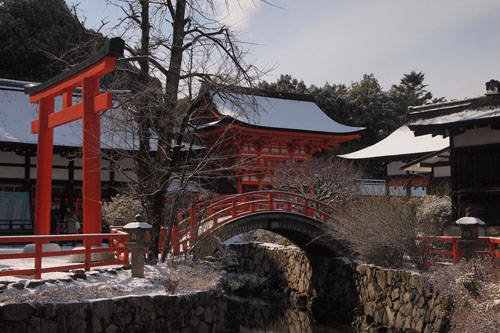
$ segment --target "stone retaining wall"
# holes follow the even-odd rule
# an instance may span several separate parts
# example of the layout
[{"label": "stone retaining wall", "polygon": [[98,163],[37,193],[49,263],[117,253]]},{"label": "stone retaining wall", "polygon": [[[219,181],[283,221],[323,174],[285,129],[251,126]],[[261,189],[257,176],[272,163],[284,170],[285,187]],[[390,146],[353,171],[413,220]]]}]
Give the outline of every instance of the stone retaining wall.
[{"label": "stone retaining wall", "polygon": [[170,295],[130,296],[78,302],[58,303],[8,303],[0,306],[0,331],[7,332],[145,332],[212,332],[224,331],[224,314],[226,310],[226,302],[222,295],[215,292],[208,291],[184,295]]},{"label": "stone retaining wall", "polygon": [[420,332],[442,332],[447,330],[448,301],[440,295],[419,275],[404,271],[383,269],[375,266],[347,262],[342,259],[331,259],[312,256],[314,262],[310,262],[304,252],[294,247],[279,248],[255,244],[231,244],[231,249],[236,251],[239,264],[238,271],[252,272],[262,276],[279,276],[285,285],[284,287],[292,302],[307,297],[307,304],[312,308],[314,316],[320,320],[328,319],[351,320],[359,330],[376,331],[379,327],[415,329]]}]

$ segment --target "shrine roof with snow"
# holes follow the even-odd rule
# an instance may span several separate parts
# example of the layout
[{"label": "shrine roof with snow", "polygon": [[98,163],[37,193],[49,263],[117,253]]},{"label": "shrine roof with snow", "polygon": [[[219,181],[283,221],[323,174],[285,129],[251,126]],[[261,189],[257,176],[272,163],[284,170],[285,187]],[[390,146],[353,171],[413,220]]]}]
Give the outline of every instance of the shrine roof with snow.
[{"label": "shrine roof with snow", "polygon": [[438,136],[426,135],[418,137],[415,137],[412,131],[405,125],[403,125],[384,139],[372,145],[360,150],[347,154],[339,155],[339,157],[350,159],[357,159],[394,158],[403,156],[428,153],[444,149],[449,146],[449,139],[439,135]]},{"label": "shrine roof with snow", "polygon": [[[31,121],[38,119],[38,104],[30,104],[29,97],[24,92],[24,86],[33,83],[22,81],[0,79],[0,142],[20,143],[31,144],[37,144],[37,135],[31,133]],[[77,121],[58,128],[54,128],[54,146],[66,146],[70,147],[77,146],[81,146],[82,128],[81,121]],[[61,109],[62,105],[62,98],[55,98],[55,110]]]},{"label": "shrine roof with snow", "polygon": [[329,117],[320,109],[311,95],[306,95],[274,92],[259,90],[250,93],[247,91],[240,93],[223,93],[215,94],[212,98],[212,102],[220,119],[229,118],[243,125],[261,128],[269,129],[293,131],[316,132],[344,135],[357,133],[363,130],[363,127],[353,127],[341,124],[335,121]]},{"label": "shrine roof with snow", "polygon": [[[36,145],[38,142],[38,134],[31,134],[31,121],[38,119],[38,104],[31,104],[29,100],[29,96],[24,93],[25,86],[34,83],[0,78],[0,142],[11,144],[29,144]],[[126,123],[120,118],[123,114],[119,108],[115,110],[108,110],[103,113],[101,117],[101,148],[106,149],[112,149],[135,150],[139,147],[137,138],[133,133],[133,129],[128,126],[133,126],[130,122]],[[54,128],[53,143],[55,147],[82,147],[82,121],[78,120],[73,122],[60,126]],[[62,97],[55,98],[54,108],[56,112],[62,108]],[[81,98],[79,94],[73,94],[73,104],[79,103]],[[195,145],[194,149],[200,149],[201,147]],[[153,139],[152,144],[154,150],[155,144]]]},{"label": "shrine roof with snow", "polygon": [[460,133],[467,129],[487,126],[496,129],[500,129],[500,94],[496,93],[483,96],[471,99],[427,105],[410,109],[408,125],[415,135],[438,134],[448,136],[452,133]]}]

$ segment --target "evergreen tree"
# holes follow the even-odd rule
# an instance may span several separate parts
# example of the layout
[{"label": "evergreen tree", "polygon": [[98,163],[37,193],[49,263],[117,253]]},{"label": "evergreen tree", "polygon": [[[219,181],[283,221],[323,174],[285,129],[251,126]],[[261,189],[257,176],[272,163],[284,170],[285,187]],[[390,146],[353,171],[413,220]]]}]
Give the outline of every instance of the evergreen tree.
[{"label": "evergreen tree", "polygon": [[397,112],[398,122],[403,123],[409,106],[417,106],[425,104],[432,99],[432,93],[426,90],[427,85],[423,83],[425,76],[423,72],[416,72],[413,70],[408,74],[403,74],[403,78],[401,80],[399,85],[393,85],[390,91],[390,95],[397,107]]},{"label": "evergreen tree", "polygon": [[274,83],[269,83],[263,80],[259,85],[260,88],[282,92],[295,93],[299,93],[303,94],[308,93],[307,87],[302,80],[298,80],[290,75],[286,74],[282,74],[278,80]]},{"label": "evergreen tree", "polygon": [[351,105],[350,112],[344,122],[352,126],[362,126],[367,128],[362,133],[362,139],[354,142],[350,145],[349,150],[357,150],[380,141],[402,124],[398,117],[396,104],[391,99],[388,93],[383,90],[378,81],[373,74],[365,74],[359,82],[354,82],[350,87],[347,94],[347,99]]},{"label": "evergreen tree", "polygon": [[[67,66],[81,61],[101,45],[89,48],[90,41],[94,41],[97,34],[85,29],[63,0],[5,0],[0,2],[0,77],[20,80],[43,81],[58,74]],[[60,59],[51,59],[50,55],[52,55]]]}]

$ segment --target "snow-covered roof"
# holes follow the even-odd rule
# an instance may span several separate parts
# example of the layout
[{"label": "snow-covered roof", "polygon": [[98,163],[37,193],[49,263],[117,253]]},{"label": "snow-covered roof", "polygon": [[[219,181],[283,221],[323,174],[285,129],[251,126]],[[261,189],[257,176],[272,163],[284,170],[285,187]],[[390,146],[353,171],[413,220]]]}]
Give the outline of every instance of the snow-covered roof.
[{"label": "snow-covered roof", "polygon": [[[37,144],[39,135],[31,133],[31,122],[38,119],[38,105],[29,103],[29,96],[24,93],[24,86],[33,82],[0,79],[0,142]],[[137,150],[139,145],[133,122],[124,118],[126,116],[118,107],[101,113],[101,147],[128,150]],[[81,147],[83,131],[81,119],[55,128],[54,127],[53,146]],[[59,111],[62,107],[62,98],[59,97],[55,99],[55,112]],[[81,97],[75,94],[73,97],[73,104],[80,103]],[[202,149],[203,147],[194,145],[192,149]],[[186,150],[189,145],[185,144],[181,149]],[[152,148],[155,149],[156,145],[152,139]]]},{"label": "snow-covered roof", "polygon": [[230,117],[240,122],[256,126],[281,129],[345,134],[359,132],[365,128],[359,127],[353,127],[344,125],[337,122],[328,117],[318,106],[315,102],[307,100],[302,100],[272,97],[239,93],[235,93],[228,97],[217,94],[213,96],[212,101],[215,105],[217,110],[221,116]]},{"label": "snow-covered roof", "polygon": [[459,112],[438,116],[431,118],[425,119],[421,119],[413,122],[409,124],[410,126],[414,125],[418,126],[433,125],[441,125],[459,122],[464,122],[478,120],[483,119],[496,118],[500,117],[500,107],[484,107],[476,109],[467,109]]},{"label": "snow-covered roof", "polygon": [[[29,82],[0,79],[0,142],[27,143],[36,144],[39,136],[31,133],[31,121],[38,119],[38,105],[29,103],[29,96],[24,93],[23,85],[31,83]],[[61,126],[54,128],[54,145],[59,146],[81,146],[82,142],[82,126],[81,121],[77,121]],[[55,111],[62,109],[62,98],[55,98]],[[78,97],[73,97],[73,103],[78,103]]]},{"label": "snow-covered roof", "polygon": [[419,153],[426,153],[440,150],[449,146],[449,139],[441,136],[424,135],[424,136],[415,137],[412,131],[405,124],[389,135],[389,136],[375,144],[355,152],[343,155],[339,155],[339,157],[350,159],[364,159],[385,157],[416,154]]}]

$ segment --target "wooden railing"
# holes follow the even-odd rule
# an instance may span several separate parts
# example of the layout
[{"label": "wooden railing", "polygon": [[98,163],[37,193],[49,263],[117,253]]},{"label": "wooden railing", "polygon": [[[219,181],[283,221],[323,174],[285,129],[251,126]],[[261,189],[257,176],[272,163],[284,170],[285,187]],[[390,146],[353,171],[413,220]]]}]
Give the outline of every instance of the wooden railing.
[{"label": "wooden railing", "polygon": [[[121,265],[126,266],[129,262],[129,249],[123,246],[129,239],[129,234],[116,229],[112,229],[110,234],[83,234],[61,235],[25,236],[6,236],[0,237],[0,245],[15,244],[34,244],[35,251],[31,253],[12,253],[0,254],[0,260],[34,258],[34,267],[26,269],[12,269],[0,271],[0,276],[31,275],[36,279],[40,279],[43,273],[81,269],[88,271],[93,267],[112,265]],[[84,254],[84,262],[59,266],[43,267],[43,258],[72,255]],[[43,245],[52,242],[69,242],[82,241],[84,245],[84,249],[74,250],[52,251],[42,251]],[[112,253],[114,259],[107,261],[92,261],[92,254],[97,253],[107,253]],[[109,247],[92,247],[91,244],[98,244],[105,240],[108,241]]]},{"label": "wooden railing", "polygon": [[[438,236],[434,237],[419,237],[418,239],[421,245],[421,252],[428,254],[428,265],[431,266],[446,265],[451,263],[456,264],[462,256],[464,258],[464,252],[459,249],[458,243],[462,238],[458,236]],[[489,256],[492,263],[496,258],[500,258],[500,253],[496,252],[497,244],[500,244],[500,237],[479,237],[478,241],[484,245],[484,249],[475,251],[475,256]]]},{"label": "wooden railing", "polygon": [[[171,239],[172,249],[174,255],[185,253],[191,249],[196,243],[199,240],[220,226],[239,218],[258,213],[271,212],[284,212],[307,216],[320,222],[325,222],[332,218],[333,208],[328,205],[314,199],[303,196],[299,194],[279,191],[259,191],[235,195],[220,197],[204,202],[199,203],[193,207],[182,212],[177,215],[177,225],[172,228]],[[166,230],[163,230],[160,240],[160,249],[164,243]]]},{"label": "wooden railing", "polygon": [[11,219],[7,220],[0,220],[0,234],[14,234],[12,233],[22,234],[33,233],[33,226],[31,220],[18,220]]}]

